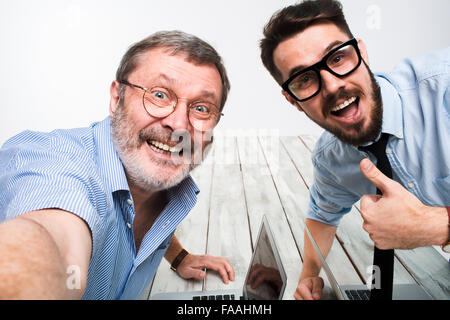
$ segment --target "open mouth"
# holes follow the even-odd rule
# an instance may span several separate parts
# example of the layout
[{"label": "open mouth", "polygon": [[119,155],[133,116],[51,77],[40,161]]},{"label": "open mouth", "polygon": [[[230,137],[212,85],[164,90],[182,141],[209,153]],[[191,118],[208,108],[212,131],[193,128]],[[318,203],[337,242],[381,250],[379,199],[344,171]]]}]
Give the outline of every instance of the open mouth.
[{"label": "open mouth", "polygon": [[357,119],[360,113],[359,110],[359,97],[354,96],[350,98],[341,103],[342,104],[337,105],[331,109],[331,114],[336,117],[347,122],[348,121],[355,121],[359,120]]},{"label": "open mouth", "polygon": [[177,155],[181,156],[183,151],[182,145],[181,143],[177,144],[174,146],[170,146],[162,142],[154,140],[148,140],[147,143],[150,147],[153,150],[160,153],[167,155]]}]

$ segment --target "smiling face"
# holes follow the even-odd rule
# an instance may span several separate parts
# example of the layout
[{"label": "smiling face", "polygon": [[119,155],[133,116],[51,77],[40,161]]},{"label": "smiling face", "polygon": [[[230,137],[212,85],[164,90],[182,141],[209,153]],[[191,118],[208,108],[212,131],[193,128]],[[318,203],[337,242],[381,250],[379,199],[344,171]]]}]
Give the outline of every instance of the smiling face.
[{"label": "smiling face", "polygon": [[127,82],[149,88],[157,86],[169,89],[178,96],[178,103],[174,111],[169,115],[163,118],[154,117],[147,113],[143,105],[143,91],[137,88],[126,86],[124,97],[120,100],[119,83],[115,80],[111,86],[111,98],[110,109],[113,140],[117,151],[125,169],[129,182],[142,189],[155,191],[168,188],[177,184],[183,180],[193,168],[199,164],[204,157],[206,148],[211,142],[211,132],[202,132],[195,129],[189,121],[188,116],[188,104],[199,100],[220,105],[222,90],[221,78],[214,65],[197,65],[186,60],[183,54],[170,55],[165,47],[150,50],[139,58],[139,66],[129,75]]},{"label": "smiling face", "polygon": [[[325,70],[320,70],[320,76],[322,80],[322,87],[319,93],[311,99],[300,103],[290,96],[287,92],[283,91],[283,94],[290,103],[306,113],[309,118],[344,142],[357,146],[375,139],[381,129],[382,115],[382,106],[379,88],[367,64],[367,53],[363,42],[359,40],[358,44],[363,62],[356,70],[344,77],[338,77]],[[349,40],[348,36],[332,23],[324,22],[314,24],[303,31],[280,43],[275,50],[273,56],[275,64],[280,71],[284,82],[296,71],[306,68],[318,62],[332,49]]]}]

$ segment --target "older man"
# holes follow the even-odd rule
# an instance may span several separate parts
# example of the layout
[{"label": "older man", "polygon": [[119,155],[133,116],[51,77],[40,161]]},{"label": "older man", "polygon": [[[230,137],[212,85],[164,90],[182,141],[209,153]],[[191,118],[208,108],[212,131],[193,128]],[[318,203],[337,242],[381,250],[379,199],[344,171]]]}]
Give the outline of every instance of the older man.
[{"label": "older man", "polygon": [[219,121],[230,86],[221,58],[210,45],[194,36],[180,32],[159,32],[133,45],[124,56],[110,89],[110,117],[89,127],[69,130],[56,130],[50,133],[24,132],[8,140],[0,151],[0,220],[4,221],[0,226],[0,298],[73,298],[96,299],[137,299],[153,277],[164,255],[179,275],[185,278],[201,278],[205,276],[204,267],[218,271],[226,283],[234,278],[233,268],[226,258],[188,254],[174,236],[175,229],[196,203],[198,189],[188,173],[201,161],[211,141],[211,131]]},{"label": "older man", "polygon": [[[317,143],[312,156],[314,167],[314,183],[310,190],[310,202],[306,223],[325,256],[328,252],[340,220],[361,197],[362,225],[376,245],[374,264],[379,266],[382,273],[381,290],[389,286],[389,268],[392,276],[392,248],[406,249],[432,245],[442,245],[445,250],[450,250],[449,240],[450,168],[450,154],[448,144],[450,137],[449,112],[450,50],[446,49],[406,60],[390,73],[374,76],[368,66],[368,55],[364,41],[354,38],[347,24],[339,2],[332,0],[304,1],[275,13],[264,29],[264,38],[261,42],[261,56],[263,63],[282,88],[282,93],[290,103],[326,130]],[[318,276],[320,265],[307,236],[305,238],[304,263],[295,297],[299,299],[320,299],[323,282]],[[372,296],[389,297],[383,290],[380,296],[375,289]],[[380,170],[373,165],[368,156],[377,163]],[[374,196],[376,187],[380,193]],[[396,50],[388,47],[384,51]]]}]

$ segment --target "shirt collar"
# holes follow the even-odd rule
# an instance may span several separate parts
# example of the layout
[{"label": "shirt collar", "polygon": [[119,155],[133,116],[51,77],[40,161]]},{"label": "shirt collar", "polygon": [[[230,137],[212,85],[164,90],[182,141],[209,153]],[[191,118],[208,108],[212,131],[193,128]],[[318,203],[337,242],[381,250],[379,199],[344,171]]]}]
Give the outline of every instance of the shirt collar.
[{"label": "shirt collar", "polygon": [[382,132],[395,136],[400,139],[403,139],[403,113],[401,100],[397,91],[393,85],[381,74],[375,77],[377,82],[380,86],[383,105]]}]

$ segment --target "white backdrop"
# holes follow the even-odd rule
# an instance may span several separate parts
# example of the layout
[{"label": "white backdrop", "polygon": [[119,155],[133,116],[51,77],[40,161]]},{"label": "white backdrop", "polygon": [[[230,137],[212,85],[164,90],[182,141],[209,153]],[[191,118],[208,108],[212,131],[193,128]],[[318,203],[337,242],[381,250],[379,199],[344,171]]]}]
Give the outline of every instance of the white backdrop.
[{"label": "white backdrop", "polygon": [[[224,117],[216,130],[220,133],[248,130],[258,131],[279,130],[280,135],[295,135],[309,133],[319,134],[322,130],[288,104],[280,93],[280,89],[260,62],[258,46],[264,24],[275,11],[296,1],[280,0],[168,0],[164,1],[144,0],[115,1],[111,0],[27,0],[0,0],[0,145],[12,135],[27,129],[46,131],[54,129],[85,126],[108,116],[109,88],[122,55],[130,45],[156,31],[177,29],[194,34],[211,43],[224,58],[232,86]],[[387,71],[404,57],[450,46],[450,0],[343,0],[344,11],[353,33],[367,43],[371,66],[374,71]]]}]

